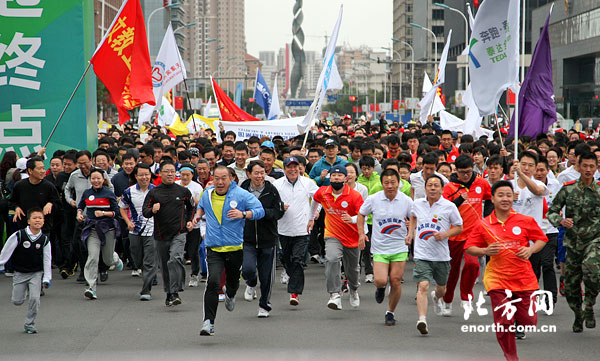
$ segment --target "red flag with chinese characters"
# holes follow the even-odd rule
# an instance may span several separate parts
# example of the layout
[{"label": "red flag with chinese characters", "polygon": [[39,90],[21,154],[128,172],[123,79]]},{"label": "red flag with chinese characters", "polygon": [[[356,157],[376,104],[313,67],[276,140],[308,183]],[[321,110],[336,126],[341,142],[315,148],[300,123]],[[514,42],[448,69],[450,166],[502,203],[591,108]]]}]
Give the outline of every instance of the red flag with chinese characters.
[{"label": "red flag with chinese characters", "polygon": [[119,124],[123,124],[130,119],[127,111],[147,103],[151,105],[155,105],[152,80],[152,69],[150,62],[144,17],[139,0],[126,0],[90,61],[94,66],[94,72],[110,92],[111,96],[119,111]]},{"label": "red flag with chinese characters", "polygon": [[240,122],[243,121],[260,121],[260,119],[256,118],[245,112],[235,104],[217,84],[215,80],[211,78],[213,86],[213,90],[220,112],[222,121]]}]

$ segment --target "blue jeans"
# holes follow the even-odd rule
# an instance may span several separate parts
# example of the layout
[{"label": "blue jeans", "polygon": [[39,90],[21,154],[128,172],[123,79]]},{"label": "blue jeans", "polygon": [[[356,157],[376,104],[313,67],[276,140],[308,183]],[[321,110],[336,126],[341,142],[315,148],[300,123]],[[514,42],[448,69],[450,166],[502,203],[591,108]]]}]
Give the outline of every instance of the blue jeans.
[{"label": "blue jeans", "polygon": [[270,297],[275,273],[275,259],[276,247],[262,248],[257,248],[246,244],[243,249],[243,253],[242,276],[246,282],[247,286],[256,287],[259,279],[261,292],[259,302],[259,306],[267,311],[271,311]]}]

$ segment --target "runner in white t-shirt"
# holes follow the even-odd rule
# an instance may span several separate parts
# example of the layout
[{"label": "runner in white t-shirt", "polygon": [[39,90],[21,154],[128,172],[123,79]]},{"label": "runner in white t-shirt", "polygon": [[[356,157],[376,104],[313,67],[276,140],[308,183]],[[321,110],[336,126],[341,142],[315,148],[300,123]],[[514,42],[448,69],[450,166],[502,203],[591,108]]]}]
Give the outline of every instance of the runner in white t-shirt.
[{"label": "runner in white t-shirt", "polygon": [[413,279],[418,284],[417,303],[417,308],[419,319],[417,323],[417,328],[422,335],[428,334],[426,318],[427,310],[427,296],[430,282],[436,281],[436,289],[430,293],[433,300],[435,313],[441,316],[442,308],[442,298],[446,291],[446,285],[450,269],[450,253],[448,245],[448,238],[459,235],[463,229],[463,222],[457,207],[450,201],[442,197],[443,180],[436,175],[432,175],[425,182],[426,198],[415,199],[411,212],[411,223],[410,235],[416,231],[415,237],[414,252],[415,267],[413,271]]},{"label": "runner in white t-shirt", "polygon": [[513,205],[514,211],[524,215],[530,216],[534,218],[539,227],[543,227],[543,211],[544,197],[549,194],[548,187],[543,183],[533,178],[536,168],[538,162],[538,158],[536,154],[530,151],[524,151],[519,154],[519,162],[515,163],[514,167],[517,173],[517,178],[510,181],[515,191],[515,199]]},{"label": "runner in white t-shirt", "polygon": [[373,214],[373,230],[371,236],[371,252],[373,256],[374,283],[377,288],[375,296],[377,302],[382,304],[385,294],[385,288],[389,280],[391,289],[389,294],[388,307],[385,317],[385,325],[390,326],[395,325],[394,312],[401,295],[401,282],[406,261],[408,257],[408,245],[413,234],[408,235],[407,222],[413,202],[409,197],[399,191],[400,177],[397,171],[391,169],[387,169],[381,173],[380,179],[384,190],[369,196],[360,208],[357,225],[359,232],[359,240],[368,241],[365,232],[365,219],[369,214]]}]

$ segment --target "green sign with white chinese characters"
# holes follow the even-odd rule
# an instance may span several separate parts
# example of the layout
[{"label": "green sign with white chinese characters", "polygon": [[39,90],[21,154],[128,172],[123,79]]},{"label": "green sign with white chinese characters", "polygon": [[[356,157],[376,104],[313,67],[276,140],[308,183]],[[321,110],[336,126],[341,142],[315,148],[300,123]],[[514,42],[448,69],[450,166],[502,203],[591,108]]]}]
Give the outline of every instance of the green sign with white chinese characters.
[{"label": "green sign with white chinese characters", "polygon": [[[94,17],[93,0],[0,0],[0,154],[13,150],[20,156],[27,156],[43,146],[82,74],[94,50]],[[96,102],[96,81],[94,76],[88,74],[75,95],[49,143],[47,151],[49,157],[56,149],[86,149],[94,147],[97,137]]]}]

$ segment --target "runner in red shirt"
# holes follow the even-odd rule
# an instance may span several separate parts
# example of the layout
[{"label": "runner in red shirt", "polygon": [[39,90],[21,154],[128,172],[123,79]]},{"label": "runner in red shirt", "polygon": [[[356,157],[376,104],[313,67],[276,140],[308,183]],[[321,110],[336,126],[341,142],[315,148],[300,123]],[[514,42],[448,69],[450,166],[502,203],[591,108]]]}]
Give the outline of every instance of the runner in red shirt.
[{"label": "runner in red shirt", "polygon": [[[452,312],[452,303],[456,286],[460,275],[460,294],[463,307],[467,304],[479,272],[479,263],[477,258],[464,253],[464,244],[474,227],[481,222],[483,207],[483,201],[491,199],[491,189],[489,183],[483,178],[476,175],[473,171],[473,159],[468,155],[460,155],[455,161],[457,173],[452,175],[450,181],[444,188],[443,197],[451,201],[457,206],[463,221],[463,231],[459,235],[449,238],[449,246],[451,259],[450,263],[451,267],[447,283],[447,290],[443,300],[442,316],[450,316]],[[465,262],[461,272],[461,265],[463,257]]]},{"label": "runner in red shirt", "polygon": [[[515,212],[512,208],[514,192],[511,184],[507,181],[498,181],[492,188],[492,199],[495,209],[493,213],[475,225],[464,247],[467,254],[475,257],[490,256],[490,261],[486,268],[483,279],[485,288],[490,297],[492,306],[497,339],[508,361],[518,360],[515,338],[515,331],[510,329],[515,326],[515,320],[518,325],[537,325],[537,314],[528,315],[533,292],[539,288],[538,281],[528,260],[532,254],[540,251],[548,240],[546,236],[533,218]],[[507,304],[515,310],[514,315],[506,311]],[[530,247],[530,241],[535,242]]]},{"label": "runner in red shirt", "polygon": [[440,145],[439,149],[444,151],[447,158],[445,162],[451,163],[455,162],[456,159],[459,155],[459,151],[457,147],[452,144],[452,132],[449,130],[443,130],[441,134]]},{"label": "runner in red shirt", "polygon": [[326,269],[325,273],[328,292],[330,296],[328,307],[334,310],[341,310],[341,260],[344,264],[345,274],[348,280],[350,290],[350,305],[355,308],[360,305],[358,290],[359,285],[359,269],[358,265],[360,250],[364,249],[364,241],[360,242],[356,223],[359,210],[363,203],[363,199],[360,193],[346,185],[347,170],[344,165],[336,165],[330,169],[330,185],[320,187],[313,197],[314,201],[311,214],[316,214],[316,209],[320,203],[325,211],[325,230],[324,235],[325,239]]}]

